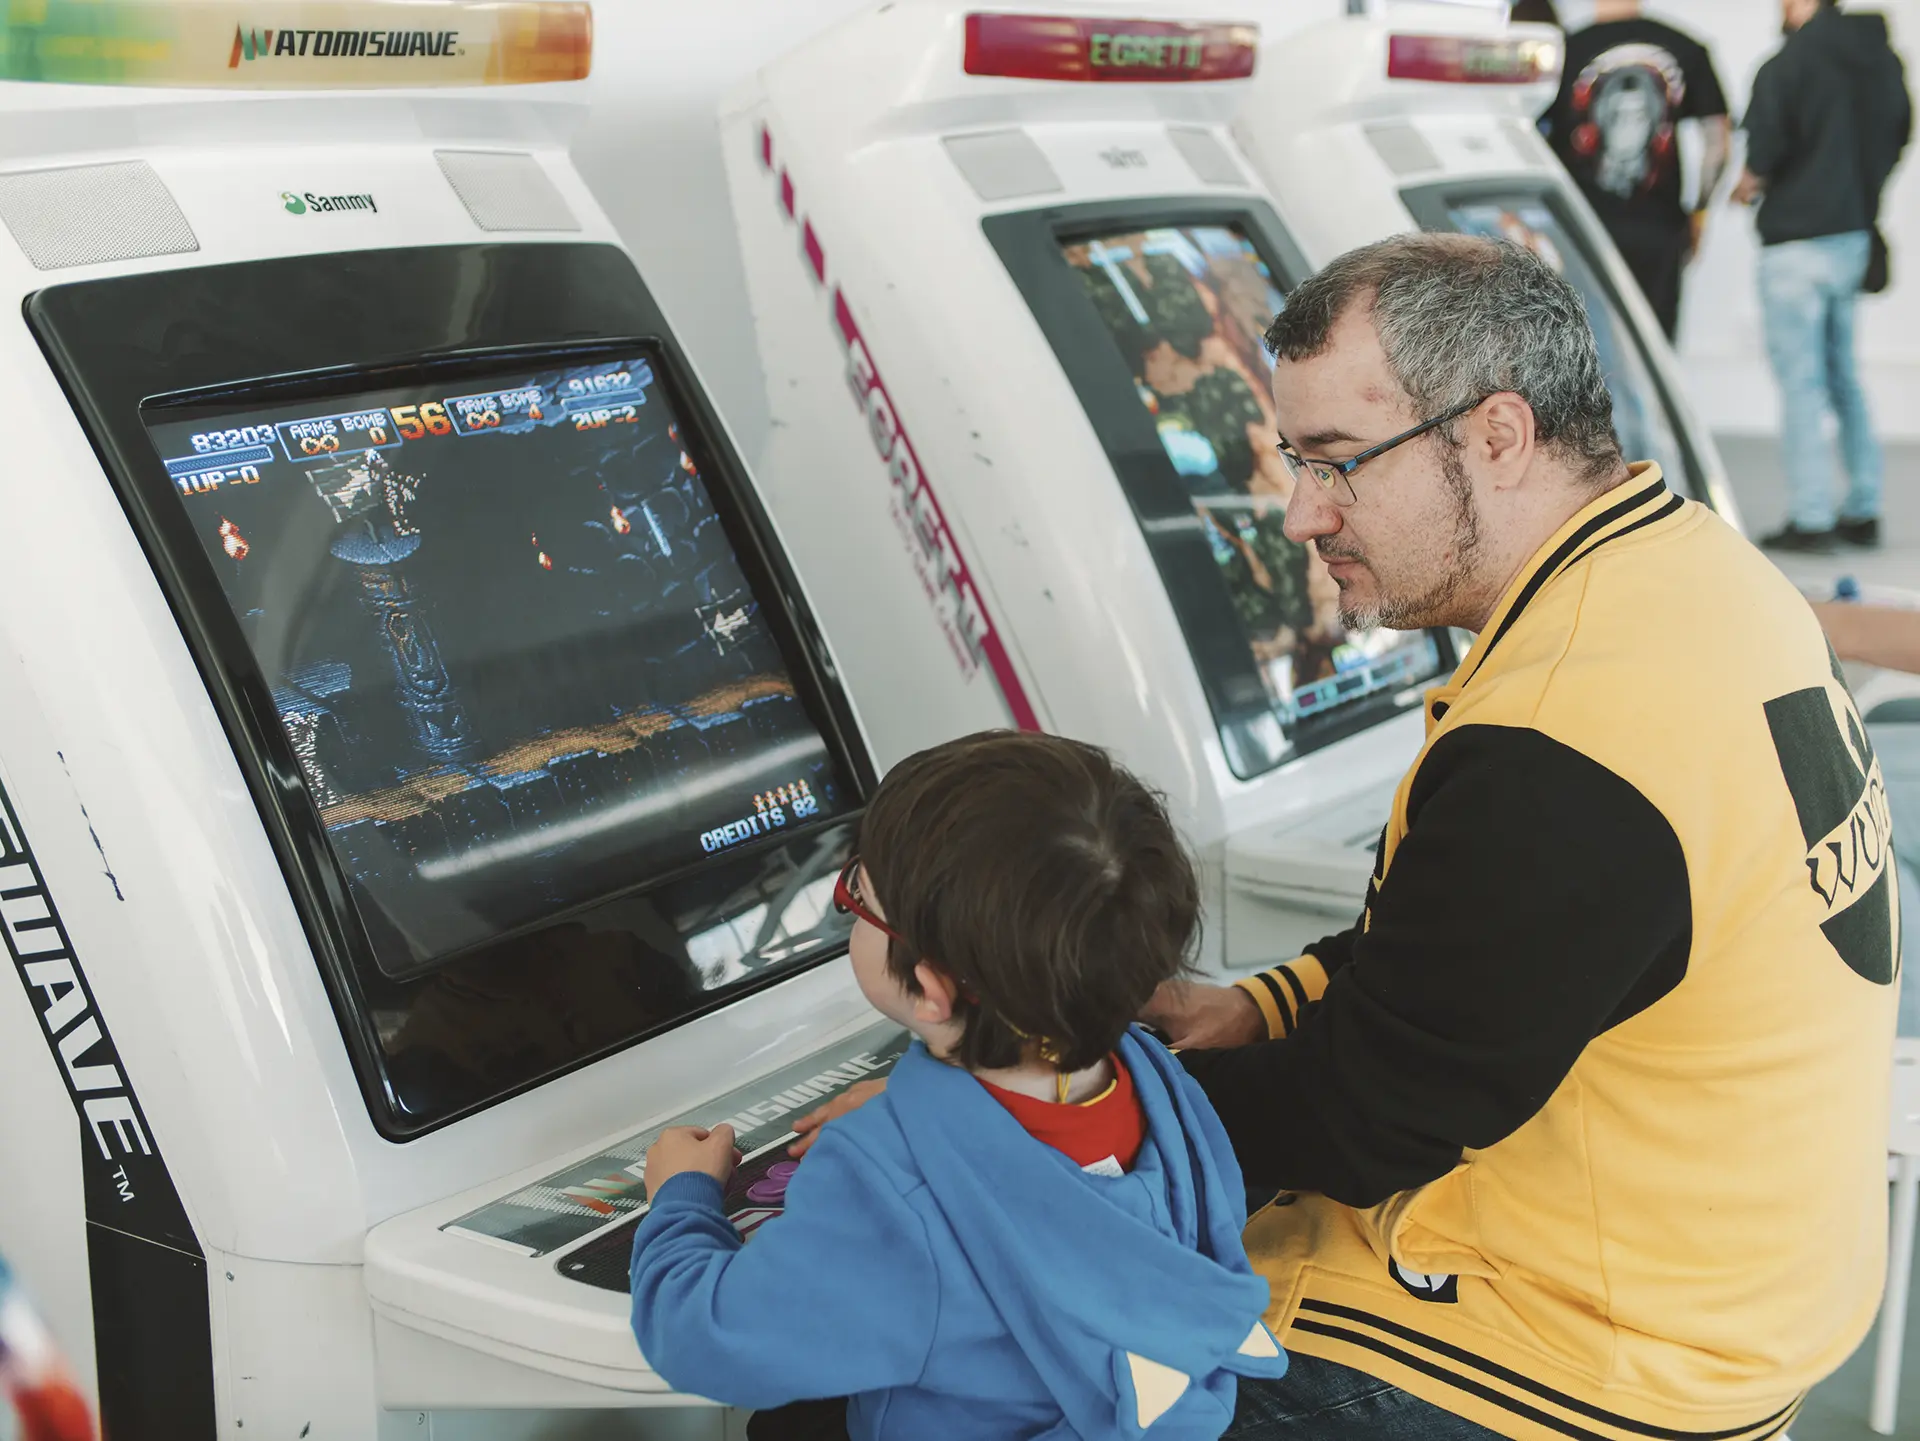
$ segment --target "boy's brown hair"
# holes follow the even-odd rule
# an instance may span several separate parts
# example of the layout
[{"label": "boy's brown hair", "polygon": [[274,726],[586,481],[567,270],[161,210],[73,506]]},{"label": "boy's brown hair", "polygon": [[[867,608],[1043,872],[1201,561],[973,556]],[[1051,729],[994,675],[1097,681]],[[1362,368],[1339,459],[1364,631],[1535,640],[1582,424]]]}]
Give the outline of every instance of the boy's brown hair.
[{"label": "boy's brown hair", "polygon": [[1044,734],[996,731],[974,734],[912,755],[887,773],[860,825],[861,860],[888,923],[905,939],[889,944],[888,970],[912,991],[914,967],[924,959],[953,977],[961,991],[955,1014],[966,1026],[954,1061],[971,1070],[1009,1067],[1039,1053],[1065,1071],[1084,1069],[1106,1057],[1161,983],[1187,973],[1199,908],[1194,868],[1157,795],[1095,746]]}]

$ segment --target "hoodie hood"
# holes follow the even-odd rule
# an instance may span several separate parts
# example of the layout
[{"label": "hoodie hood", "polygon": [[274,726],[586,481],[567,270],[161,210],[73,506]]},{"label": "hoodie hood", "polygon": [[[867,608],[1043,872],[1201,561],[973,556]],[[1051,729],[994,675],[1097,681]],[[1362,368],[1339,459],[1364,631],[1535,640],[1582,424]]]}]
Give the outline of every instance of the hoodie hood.
[{"label": "hoodie hood", "polygon": [[1282,1376],[1286,1359],[1261,1319],[1269,1303],[1269,1285],[1252,1271],[1242,1247],[1245,1195],[1216,1117],[1186,1089],[1176,1060],[1136,1027],[1119,1046],[1145,1115],[1147,1134],[1132,1171],[1120,1176],[1094,1175],[1034,1138],[970,1075],[933,1059],[917,1042],[892,1073],[887,1093],[915,1163],[1008,1331],[1034,1366],[1066,1417],[1060,1436],[1142,1436],[1158,1421],[1154,1436],[1218,1435],[1232,1415],[1232,1375]]},{"label": "hoodie hood", "polygon": [[1756,222],[1764,246],[1867,231],[1875,224],[1884,187],[1909,138],[1912,112],[1901,59],[1889,44],[1885,17],[1821,6],[1758,71],[1745,121],[1748,168],[1767,181]]},{"label": "hoodie hood", "polygon": [[1796,33],[1797,38],[1843,64],[1873,71],[1884,65],[1891,52],[1885,15],[1875,12],[1845,12],[1824,4]]}]

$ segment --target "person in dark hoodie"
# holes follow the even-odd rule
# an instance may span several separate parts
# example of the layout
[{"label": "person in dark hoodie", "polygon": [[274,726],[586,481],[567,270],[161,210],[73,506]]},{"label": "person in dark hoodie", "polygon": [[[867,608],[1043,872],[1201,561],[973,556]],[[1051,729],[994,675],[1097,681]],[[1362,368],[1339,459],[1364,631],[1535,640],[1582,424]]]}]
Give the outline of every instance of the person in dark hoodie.
[{"label": "person in dark hoodie", "polygon": [[[1829,553],[1838,540],[1867,547],[1879,544],[1883,458],[1857,371],[1853,333],[1855,296],[1868,283],[1881,192],[1911,133],[1911,107],[1901,61],[1889,46],[1884,15],[1842,13],[1833,0],[1782,0],[1785,45],[1758,71],[1744,125],[1748,139],[1746,169],[1733,195],[1740,203],[1758,202],[1757,228],[1762,245],[1759,280],[1768,351],[1782,398],[1781,443],[1789,496],[1787,523],[1759,542],[1772,550]],[[1830,409],[1836,415],[1850,489],[1836,511],[1831,447],[1823,424]]]},{"label": "person in dark hoodie", "polygon": [[861,1441],[1143,1437],[1214,1441],[1234,1416],[1238,1376],[1282,1377],[1288,1361],[1262,1320],[1270,1289],[1250,1268],[1239,1236],[1247,1216],[1241,1174],[1211,1105],[1165,1049],[1132,1021],[1159,984],[1185,971],[1199,906],[1196,875],[1157,797],[1097,748],[1051,736],[998,732],[966,737],[907,758],[884,779],[862,821],[861,850],[842,874],[835,902],[855,917],[850,961],[865,997],[917,1037],[878,1096],[817,1134],[787,1192],[785,1213],[741,1241],[720,1206],[736,1158],[729,1128],[669,1130],[648,1153],[645,1182],[651,1208],[636,1235],[632,1266],[632,1324],[647,1361],[676,1388],[742,1407],[771,1408],[808,1398],[851,1397],[825,1424]]}]

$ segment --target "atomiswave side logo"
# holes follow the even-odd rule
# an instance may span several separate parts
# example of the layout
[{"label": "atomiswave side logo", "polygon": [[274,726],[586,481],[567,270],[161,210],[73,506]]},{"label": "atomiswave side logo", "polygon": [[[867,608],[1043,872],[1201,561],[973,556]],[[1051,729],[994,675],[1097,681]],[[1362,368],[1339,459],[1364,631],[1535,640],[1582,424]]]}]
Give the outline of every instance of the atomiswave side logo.
[{"label": "atomiswave side logo", "polygon": [[244,30],[237,25],[228,68],[238,68],[242,60],[252,61],[263,56],[269,52],[275,32],[271,30]]},{"label": "atomiswave side logo", "polygon": [[228,62],[229,69],[269,57],[406,59],[411,58],[452,58],[464,54],[457,31],[397,31],[293,29],[258,29],[237,25]]}]

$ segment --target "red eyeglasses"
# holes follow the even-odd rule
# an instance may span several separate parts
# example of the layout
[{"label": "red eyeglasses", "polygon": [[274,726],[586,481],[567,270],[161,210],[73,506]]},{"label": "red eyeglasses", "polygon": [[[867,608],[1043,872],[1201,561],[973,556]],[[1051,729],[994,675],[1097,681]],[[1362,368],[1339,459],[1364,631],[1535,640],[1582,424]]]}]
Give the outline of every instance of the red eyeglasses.
[{"label": "red eyeglasses", "polygon": [[[841,914],[849,914],[874,926],[892,940],[907,944],[902,935],[872,911],[861,896],[858,889],[860,859],[857,854],[850,858],[836,880],[833,898],[834,906]],[[974,988],[962,979],[954,977],[961,998],[971,1005],[979,1005],[979,997]]]},{"label": "red eyeglasses", "polygon": [[893,940],[904,942],[904,937],[871,910],[859,893],[858,884],[861,861],[857,854],[851,857],[837,878],[833,898],[836,909],[843,914],[849,914],[872,925]]}]

